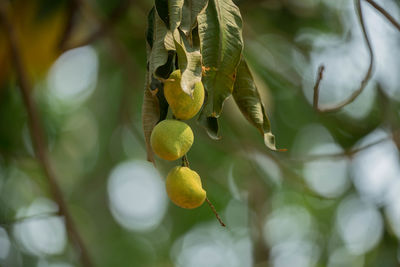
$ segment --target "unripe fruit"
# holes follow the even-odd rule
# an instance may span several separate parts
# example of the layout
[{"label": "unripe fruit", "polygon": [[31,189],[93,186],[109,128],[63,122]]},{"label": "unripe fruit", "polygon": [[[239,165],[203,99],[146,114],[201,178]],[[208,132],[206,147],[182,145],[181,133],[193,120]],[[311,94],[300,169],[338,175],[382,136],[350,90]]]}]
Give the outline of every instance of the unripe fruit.
[{"label": "unripe fruit", "polygon": [[163,120],[155,126],[153,130],[150,138],[150,142],[153,150],[159,157],[163,159],[172,161],[177,159],[183,156],[188,152],[191,147],[193,143],[194,137],[193,133],[191,129],[186,123],[176,120]]},{"label": "unripe fruit", "polygon": [[203,204],[206,198],[206,191],[202,187],[200,176],[194,171],[187,167],[176,166],[169,173],[166,179],[166,187],[167,193],[172,202],[178,206],[184,208],[189,209],[193,209],[198,207]]},{"label": "unripe fruit", "polygon": [[184,92],[181,87],[181,74],[180,70],[175,70],[177,71],[172,72],[169,78],[165,81],[164,86],[164,94],[166,99],[169,104],[172,111],[176,118],[183,120],[187,120],[192,118],[198,113],[202,106],[204,101],[204,88],[201,82],[196,83],[193,93],[193,98]]}]

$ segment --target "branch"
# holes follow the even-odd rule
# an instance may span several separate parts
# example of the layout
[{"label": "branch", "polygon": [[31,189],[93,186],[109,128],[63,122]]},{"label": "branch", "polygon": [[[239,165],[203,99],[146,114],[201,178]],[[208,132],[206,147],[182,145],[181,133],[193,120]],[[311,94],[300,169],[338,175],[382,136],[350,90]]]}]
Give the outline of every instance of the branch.
[{"label": "branch", "polygon": [[27,113],[30,133],[36,156],[43,169],[44,173],[48,180],[51,192],[55,200],[59,207],[59,214],[65,217],[66,228],[70,238],[76,242],[77,249],[80,251],[82,264],[86,267],[92,266],[92,264],[87,250],[71,216],[61,190],[59,186],[54,172],[50,164],[46,149],[46,145],[44,140],[44,136],[37,108],[31,96],[32,87],[29,80],[26,70],[23,65],[19,48],[18,40],[14,29],[7,14],[8,2],[4,1],[0,1],[0,21],[4,26],[6,38],[8,39],[10,52],[15,69],[19,87]]},{"label": "branch", "polygon": [[98,24],[98,28],[91,33],[82,40],[80,42],[68,45],[68,40],[72,32],[72,15],[69,19],[68,23],[69,27],[66,28],[65,34],[62,39],[60,43],[60,47],[61,51],[65,51],[83,46],[88,45],[92,43],[107,33],[108,30],[115,25],[118,20],[122,17],[123,13],[127,11],[131,3],[131,0],[124,0],[120,1],[118,6],[112,11],[109,17],[105,20],[101,20],[98,14],[94,15],[91,9],[87,7],[87,5],[84,1],[76,0],[71,2],[71,11],[84,6],[85,11],[89,10],[89,15],[93,18],[95,18]]},{"label": "branch", "polygon": [[[245,201],[248,207],[248,216],[249,234],[252,244],[252,253],[254,265],[252,266],[270,266],[268,263],[271,256],[271,250],[265,240],[262,233],[263,233],[266,218],[271,211],[271,205],[264,205],[270,201],[268,201],[270,196],[271,196],[270,187],[266,185],[263,179],[250,179],[248,182],[248,190],[246,193],[247,196]],[[258,174],[260,168],[252,161],[250,161],[250,167]],[[251,153],[247,148],[246,150]]]},{"label": "branch", "polygon": [[320,65],[318,69],[318,75],[316,83],[314,87],[313,104],[314,109],[316,109],[318,110],[319,90],[320,84],[323,78],[323,74],[325,69],[325,66],[324,65]]},{"label": "branch", "polygon": [[368,83],[371,78],[374,64],[374,55],[370,40],[369,39],[364,20],[361,5],[361,0],[355,0],[356,9],[358,14],[359,21],[361,26],[363,35],[368,49],[370,59],[369,66],[364,78],[361,83],[360,87],[355,91],[352,94],[349,98],[336,105],[324,107],[319,107],[318,105],[319,97],[320,83],[322,79],[322,73],[324,69],[323,67],[319,67],[319,73],[317,81],[314,87],[314,109],[319,112],[335,112],[339,110],[345,106],[353,102],[362,92]]},{"label": "branch", "polygon": [[74,22],[74,18],[75,14],[76,6],[72,1],[67,8],[68,11],[67,12],[66,25],[64,26],[63,33],[58,43],[58,47],[61,53],[67,50],[65,47],[72,34],[73,30]]},{"label": "branch", "polygon": [[321,154],[311,155],[295,158],[288,158],[284,160],[288,160],[292,162],[306,162],[319,160],[324,159],[333,159],[347,157],[352,157],[356,154],[360,152],[368,149],[374,146],[385,142],[393,138],[392,136],[388,136],[386,137],[378,140],[369,144],[365,145],[365,146],[342,152],[329,154]]},{"label": "branch", "polygon": [[39,219],[48,218],[56,216],[60,215],[59,214],[55,212],[51,212],[47,213],[43,213],[32,215],[21,217],[19,217],[15,219],[4,222],[0,222],[0,226],[5,227],[11,226],[15,224],[20,223],[27,221]]},{"label": "branch", "polygon": [[385,16],[388,21],[396,28],[400,31],[400,23],[395,20],[388,12],[375,2],[372,0],[364,0],[368,3],[378,11],[384,16]]}]

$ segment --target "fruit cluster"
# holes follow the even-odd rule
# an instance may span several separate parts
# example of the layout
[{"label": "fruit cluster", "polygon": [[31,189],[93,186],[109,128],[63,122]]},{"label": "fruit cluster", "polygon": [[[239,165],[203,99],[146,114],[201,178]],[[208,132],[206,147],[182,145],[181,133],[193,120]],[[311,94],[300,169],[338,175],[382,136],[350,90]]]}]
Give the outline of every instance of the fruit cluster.
[{"label": "fruit cluster", "polygon": [[[202,82],[196,83],[192,96],[187,95],[181,88],[181,71],[176,69],[164,83],[164,94],[173,114],[176,119],[167,119],[160,122],[153,129],[150,140],[151,145],[154,153],[163,159],[171,161],[184,157],[191,147],[194,140],[194,136],[190,126],[179,120],[186,120],[190,119],[196,115],[202,107],[204,100],[204,88]],[[166,179],[166,187],[167,193],[172,202],[183,208],[192,209],[201,206],[206,198],[206,192],[202,187],[200,176],[186,165],[174,167],[169,173]]]}]

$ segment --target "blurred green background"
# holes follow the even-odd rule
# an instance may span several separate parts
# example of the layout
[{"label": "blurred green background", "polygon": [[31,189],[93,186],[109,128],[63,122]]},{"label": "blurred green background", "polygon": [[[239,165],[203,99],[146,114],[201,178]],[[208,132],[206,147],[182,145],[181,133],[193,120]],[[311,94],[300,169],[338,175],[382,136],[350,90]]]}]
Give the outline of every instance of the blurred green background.
[{"label": "blurred green background", "polygon": [[[326,66],[320,97],[320,105],[337,103],[349,96],[359,85],[368,67],[369,58],[352,0],[265,0],[237,1],[244,23],[245,54],[251,67],[271,121],[278,147],[287,148],[288,152],[272,152],[265,147],[261,136],[242,116],[231,98],[226,103],[220,120],[222,140],[213,142],[193,118],[189,123],[195,134],[195,142],[188,155],[191,168],[199,173],[207,193],[227,227],[221,227],[207,204],[193,210],[184,210],[173,205],[166,196],[164,178],[169,170],[180,162],[157,161],[157,170],[147,161],[141,123],[141,112],[146,66],[145,30],[152,1],[117,1],[95,0],[87,1],[11,0],[10,19],[17,33],[24,64],[33,86],[32,95],[38,107],[47,140],[50,160],[70,211],[95,266],[220,267],[274,266],[279,267],[399,266],[400,210],[400,162],[399,158],[400,96],[400,33],[371,6],[362,1],[365,19],[375,56],[376,63],[372,80],[358,99],[337,113],[319,114],[312,109],[312,95],[318,67],[322,62]],[[58,208],[49,190],[48,181],[34,155],[25,108],[16,79],[3,25],[0,24],[0,266],[66,267],[81,266],[74,242],[69,241],[64,218],[57,215]],[[400,22],[400,2],[396,0],[379,0],[381,5]]]}]

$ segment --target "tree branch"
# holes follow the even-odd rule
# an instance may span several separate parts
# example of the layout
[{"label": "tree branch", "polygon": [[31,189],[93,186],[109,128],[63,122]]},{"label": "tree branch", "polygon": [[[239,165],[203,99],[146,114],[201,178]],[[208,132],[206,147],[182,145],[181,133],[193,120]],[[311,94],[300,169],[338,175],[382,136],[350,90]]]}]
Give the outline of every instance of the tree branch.
[{"label": "tree branch", "polygon": [[95,18],[98,25],[97,29],[95,30],[78,43],[68,45],[68,41],[71,33],[72,33],[72,17],[69,17],[68,23],[69,27],[66,28],[65,35],[60,43],[60,47],[61,51],[65,51],[83,46],[88,45],[92,43],[107,33],[111,27],[115,25],[118,20],[129,8],[131,1],[129,0],[124,0],[120,1],[119,5],[112,11],[108,19],[104,20],[100,20],[99,16],[93,13],[91,9],[87,7],[87,5],[84,1],[76,0],[71,2],[71,10],[75,11],[77,9],[84,7],[84,10],[90,12],[89,15],[93,18]]},{"label": "tree branch", "polygon": [[19,48],[17,36],[8,16],[7,10],[8,6],[6,1],[0,1],[0,21],[4,26],[6,38],[8,39],[10,52],[13,62],[19,87],[27,113],[30,133],[36,156],[43,169],[45,175],[48,179],[50,189],[54,199],[58,205],[60,215],[64,216],[67,230],[70,239],[74,241],[76,246],[80,253],[83,266],[88,267],[93,266],[90,259],[88,252],[71,216],[61,190],[59,186],[54,172],[49,161],[46,149],[46,145],[44,139],[44,135],[36,105],[33,100],[31,94],[32,89],[26,69],[24,68]]},{"label": "tree branch", "polygon": [[378,11],[396,28],[400,31],[400,23],[395,20],[388,12],[375,2],[372,0],[364,0],[368,3]]},{"label": "tree branch", "polygon": [[319,160],[326,159],[336,159],[346,157],[352,157],[356,154],[360,152],[368,149],[376,145],[380,144],[389,140],[394,137],[391,136],[387,136],[389,137],[382,138],[376,141],[361,147],[350,150],[344,151],[344,152],[328,154],[321,154],[311,155],[295,158],[290,158],[284,159],[293,162],[306,162]]},{"label": "tree branch", "polygon": [[0,226],[4,227],[8,227],[18,223],[26,222],[27,221],[41,219],[48,218],[52,217],[59,216],[59,214],[55,212],[50,212],[48,213],[43,213],[32,215],[27,216],[19,217],[15,219],[6,221],[4,222],[0,222]]},{"label": "tree branch", "polygon": [[71,36],[73,31],[74,21],[76,6],[74,3],[75,2],[70,2],[69,6],[67,8],[67,12],[66,25],[64,26],[63,33],[59,41],[58,46],[60,52],[66,51],[66,45]]},{"label": "tree branch", "polygon": [[318,110],[319,90],[320,84],[323,78],[323,74],[325,69],[325,66],[324,65],[320,65],[318,71],[317,81],[316,82],[314,87],[313,104],[314,109],[316,109]]},{"label": "tree branch", "polygon": [[372,76],[373,69],[374,63],[374,54],[368,34],[366,28],[362,11],[361,0],[355,0],[355,4],[359,20],[360,25],[362,29],[362,31],[369,54],[370,60],[368,69],[363,79],[359,88],[355,91],[352,94],[349,98],[335,105],[331,106],[323,107],[319,107],[318,103],[319,101],[319,97],[320,83],[322,79],[322,73],[324,68],[319,67],[319,73],[317,81],[314,87],[314,100],[313,104],[315,110],[319,112],[334,112],[338,111],[342,108],[351,103],[360,95],[368,83]]}]

